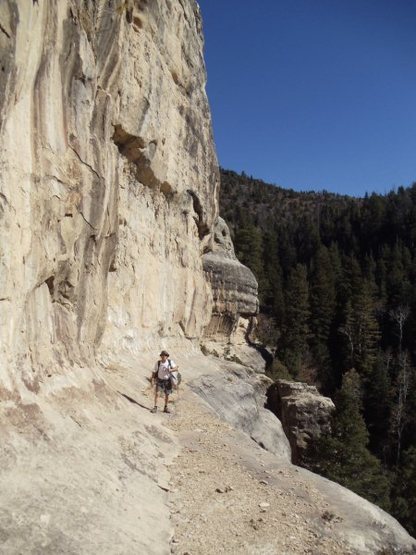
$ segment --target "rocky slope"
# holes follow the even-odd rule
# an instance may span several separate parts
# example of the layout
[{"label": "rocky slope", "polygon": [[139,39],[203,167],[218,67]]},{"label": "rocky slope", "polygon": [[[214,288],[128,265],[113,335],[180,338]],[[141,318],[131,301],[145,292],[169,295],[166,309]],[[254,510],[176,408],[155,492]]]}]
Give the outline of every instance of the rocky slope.
[{"label": "rocky slope", "polygon": [[[332,555],[366,553],[412,553],[412,543],[409,537],[388,515],[344,488],[286,462],[283,451],[279,457],[253,445],[248,436],[222,421],[193,397],[187,395],[179,401],[177,414],[167,425],[178,434],[183,450],[173,462],[170,499],[174,529],[172,551],[176,553],[218,553],[247,554],[276,553]],[[219,404],[217,396],[214,403]]]},{"label": "rocky slope", "polygon": [[[209,414],[193,399],[186,399],[176,419],[181,423],[179,436],[186,451],[175,464],[179,477],[174,477],[175,498],[181,503],[178,525],[180,545],[190,552],[204,553],[201,536],[193,532],[194,526],[200,526],[201,533],[214,520],[209,537],[207,553],[215,553],[222,547],[225,553],[329,553],[333,554],[416,553],[416,543],[392,517],[374,505],[341,486],[290,463],[290,448],[288,440],[281,434],[282,426],[274,416],[263,408],[266,392],[272,383],[269,379],[237,364],[225,361],[215,363],[217,370],[196,377],[190,385],[213,411]],[[289,388],[287,383],[282,383],[281,390],[283,399],[291,398],[288,412],[282,402],[283,421],[292,422],[297,393],[299,413],[306,405],[309,418],[330,407],[329,400],[300,386]],[[188,503],[184,503],[182,488],[188,493]],[[227,421],[230,426],[225,426],[218,419]],[[249,441],[250,436],[259,446]],[[225,524],[225,514],[230,520]],[[271,416],[265,421],[265,413]],[[310,433],[316,433],[312,425]],[[198,472],[192,473],[192,466]],[[218,493],[224,494],[220,499]]]},{"label": "rocky slope", "polygon": [[[199,419],[204,401],[245,436],[228,436],[223,424],[209,412],[210,427],[215,426],[225,450],[234,450],[234,437],[244,437],[246,456],[255,468],[258,452],[287,469],[290,483],[289,447],[278,420],[264,408],[264,379],[252,371],[262,369],[262,359],[245,342],[257,309],[256,282],[250,271],[235,259],[227,228],[218,216],[218,171],[205,86],[200,12],[195,0],[32,0],[4,0],[0,5],[0,364],[1,474],[0,551],[12,554],[170,553],[175,498],[168,507],[169,465],[179,453],[192,463],[180,440],[193,419]],[[145,389],[146,379],[161,347],[171,350],[193,390],[201,395],[183,405],[185,421],[180,420],[181,404],[172,418],[150,414],[151,393]],[[367,503],[367,513],[378,514],[373,527],[365,520],[359,552],[365,553],[384,542],[398,550],[411,550],[412,541],[397,523]],[[202,356],[199,345],[228,358],[235,362]],[[271,552],[278,547],[283,528],[269,535]],[[192,506],[190,494],[176,485],[185,505]],[[326,503],[338,503],[339,494],[332,490]],[[308,530],[297,538],[309,549]],[[249,436],[272,452],[260,451]],[[293,498],[301,506],[305,500],[294,491]],[[358,502],[355,495],[346,501],[349,508]],[[215,456],[215,443],[208,444],[208,451]],[[199,552],[211,552],[207,542]],[[318,478],[303,474],[313,484]],[[198,488],[198,474],[192,474]]]}]

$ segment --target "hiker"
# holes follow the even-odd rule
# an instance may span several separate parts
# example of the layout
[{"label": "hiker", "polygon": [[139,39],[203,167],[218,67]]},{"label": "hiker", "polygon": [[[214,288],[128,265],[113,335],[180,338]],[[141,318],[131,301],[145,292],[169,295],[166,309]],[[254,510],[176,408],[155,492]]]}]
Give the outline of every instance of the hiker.
[{"label": "hiker", "polygon": [[163,349],[160,355],[160,360],[156,362],[153,374],[153,379],[155,383],[155,387],[154,408],[150,411],[153,413],[157,413],[157,404],[159,388],[163,391],[165,396],[164,412],[169,414],[168,403],[169,396],[172,392],[172,372],[176,372],[178,368],[174,362],[169,357],[169,353]]}]

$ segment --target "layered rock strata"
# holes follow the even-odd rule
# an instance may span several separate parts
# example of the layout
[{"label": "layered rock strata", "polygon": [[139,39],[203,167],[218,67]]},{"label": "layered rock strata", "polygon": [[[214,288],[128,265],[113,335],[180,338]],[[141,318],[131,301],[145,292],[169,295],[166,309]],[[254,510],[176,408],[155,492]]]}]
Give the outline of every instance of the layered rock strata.
[{"label": "layered rock strata", "polygon": [[228,227],[222,218],[218,218],[214,229],[212,249],[203,255],[203,268],[212,292],[213,303],[211,317],[209,324],[205,329],[202,344],[206,352],[225,358],[232,361],[241,362],[260,372],[264,371],[265,363],[261,356],[253,349],[249,347],[250,335],[255,327],[255,316],[258,312],[259,304],[257,294],[258,284],[251,270],[239,262],[236,258]]},{"label": "layered rock strata", "polygon": [[257,282],[252,272],[236,259],[232,242],[227,225],[223,219],[219,218],[214,229],[214,239],[211,251],[203,255],[203,267],[211,284],[213,295],[213,314],[210,325],[205,331],[205,336],[222,336],[229,337],[230,333],[235,329],[236,321],[235,315],[238,314],[244,317],[249,317],[258,312]]}]

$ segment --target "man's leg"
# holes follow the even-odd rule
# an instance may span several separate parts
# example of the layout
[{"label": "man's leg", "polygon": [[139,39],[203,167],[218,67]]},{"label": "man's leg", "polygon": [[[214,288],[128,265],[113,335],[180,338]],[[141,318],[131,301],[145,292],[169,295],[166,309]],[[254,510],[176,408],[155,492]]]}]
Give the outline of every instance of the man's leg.
[{"label": "man's leg", "polygon": [[155,389],[154,406],[154,408],[150,411],[154,413],[157,411],[157,407],[158,391],[158,384],[156,379]]},{"label": "man's leg", "polygon": [[168,408],[169,393],[165,392],[165,401],[164,412],[170,412]]}]

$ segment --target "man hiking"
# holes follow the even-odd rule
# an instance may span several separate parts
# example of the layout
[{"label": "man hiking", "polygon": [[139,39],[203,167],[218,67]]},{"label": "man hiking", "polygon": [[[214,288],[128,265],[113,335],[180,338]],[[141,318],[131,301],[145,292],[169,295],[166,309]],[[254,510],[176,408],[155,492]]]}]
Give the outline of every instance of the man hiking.
[{"label": "man hiking", "polygon": [[164,412],[169,414],[168,403],[169,396],[172,392],[172,378],[171,374],[178,369],[173,360],[169,359],[169,353],[163,349],[160,355],[160,359],[156,362],[153,373],[153,378],[155,382],[155,387],[154,408],[150,411],[155,414],[157,410],[158,393],[161,389],[164,393]]}]

